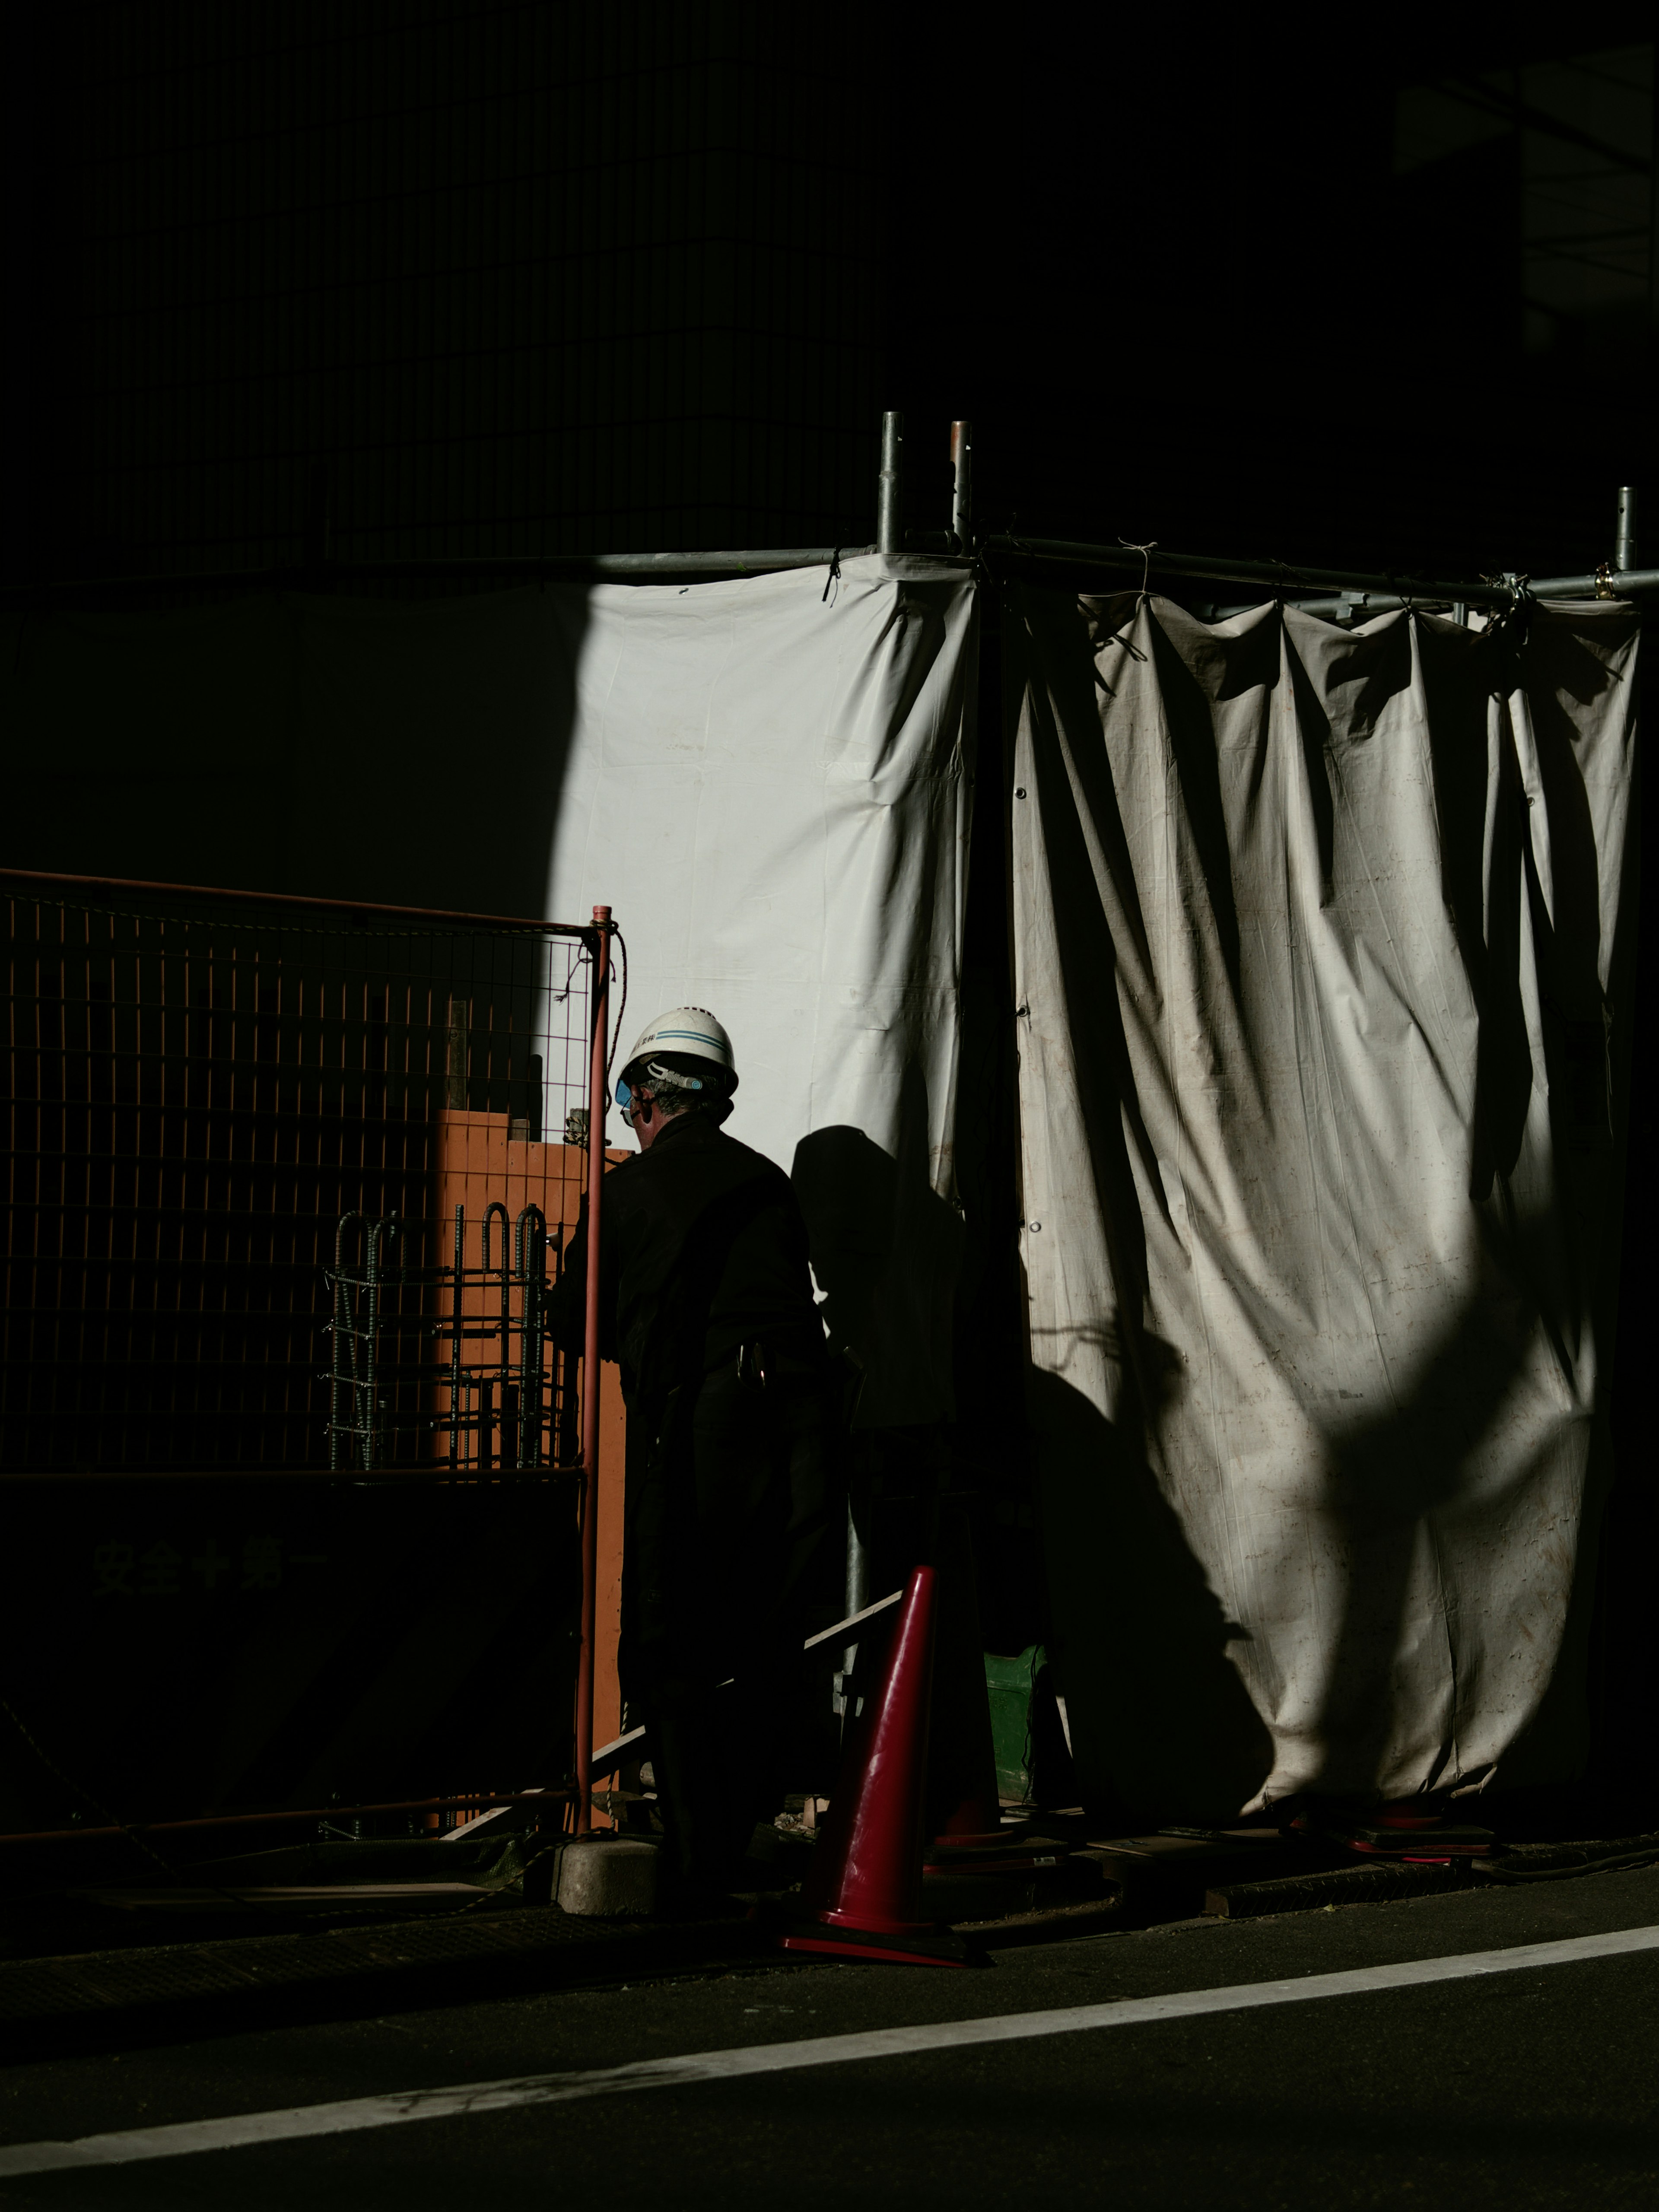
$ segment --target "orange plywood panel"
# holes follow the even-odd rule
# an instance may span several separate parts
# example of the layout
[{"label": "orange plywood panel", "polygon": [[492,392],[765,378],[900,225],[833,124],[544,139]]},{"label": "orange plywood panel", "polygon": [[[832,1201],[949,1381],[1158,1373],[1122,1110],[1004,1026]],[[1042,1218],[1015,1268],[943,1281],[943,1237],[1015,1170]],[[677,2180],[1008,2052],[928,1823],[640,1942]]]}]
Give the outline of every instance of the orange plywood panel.
[{"label": "orange plywood panel", "polygon": [[[499,1204],[507,1212],[509,1235],[526,1206],[541,1209],[550,1240],[564,1241],[575,1228],[586,1186],[587,1158],[582,1147],[524,1141],[513,1135],[507,1115],[453,1110],[440,1115],[434,1222],[439,1261],[453,1264],[455,1208],[464,1207],[465,1266],[477,1268],[484,1258],[482,1232],[488,1208]],[[620,1624],[626,1440],[626,1422],[617,1368],[607,1362],[601,1374],[594,1712],[594,1742],[603,1745],[621,1732],[622,1703],[617,1662]],[[469,1284],[463,1293],[463,1319],[476,1326],[488,1325],[499,1316],[499,1293],[493,1285]],[[489,1261],[498,1267],[502,1258],[501,1220],[496,1215],[490,1223]],[[608,1151],[606,1159],[612,1167],[629,1155]]]},{"label": "orange plywood panel", "polygon": [[[513,1222],[527,1204],[541,1208],[550,1234],[574,1230],[587,1171],[584,1150],[562,1145],[522,1141],[510,1136],[507,1115],[454,1110],[441,1114],[438,1123],[436,1211],[441,1259],[448,1263],[455,1206],[465,1206],[470,1241],[489,1204],[501,1203]],[[477,1253],[469,1242],[467,1265],[477,1265]]]}]

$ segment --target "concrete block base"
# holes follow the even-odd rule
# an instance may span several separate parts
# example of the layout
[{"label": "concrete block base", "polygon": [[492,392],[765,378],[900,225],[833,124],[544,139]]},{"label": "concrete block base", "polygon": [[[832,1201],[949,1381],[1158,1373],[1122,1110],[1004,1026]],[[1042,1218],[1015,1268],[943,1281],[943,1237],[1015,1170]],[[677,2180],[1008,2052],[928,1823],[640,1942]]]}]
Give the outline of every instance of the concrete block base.
[{"label": "concrete block base", "polygon": [[574,1839],[563,1846],[559,1856],[555,1898],[561,1908],[570,1914],[592,1917],[651,1916],[657,1903],[659,1853],[656,1844],[637,1839],[599,1836]]}]

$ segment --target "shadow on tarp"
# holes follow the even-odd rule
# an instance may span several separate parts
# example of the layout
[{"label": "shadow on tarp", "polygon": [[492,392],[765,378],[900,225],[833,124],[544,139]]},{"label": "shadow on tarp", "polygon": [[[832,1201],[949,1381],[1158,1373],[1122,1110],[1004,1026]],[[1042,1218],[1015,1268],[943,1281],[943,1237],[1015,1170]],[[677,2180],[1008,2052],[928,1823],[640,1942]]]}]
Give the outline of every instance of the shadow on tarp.
[{"label": "shadow on tarp", "polygon": [[[1440,1514],[1453,1516],[1459,1547],[1501,1549],[1516,1542],[1516,1521],[1559,1445],[1551,1444],[1492,1499],[1468,1494],[1466,1455],[1495,1425],[1541,1330],[1564,1378],[1576,1371],[1546,1291],[1577,1273],[1568,1215],[1611,1224],[1619,1178],[1608,1117],[1596,846],[1570,722],[1554,700],[1556,684],[1585,698],[1607,686],[1607,668],[1565,629],[1540,624],[1518,659],[1502,636],[1476,654],[1425,625],[1421,646],[1437,710],[1430,736],[1446,894],[1480,1016],[1470,1199],[1481,1243],[1480,1285],[1389,1418],[1333,1438],[1333,1501],[1348,1559],[1346,1595],[1320,1732],[1344,1752],[1322,1778],[1327,1789],[1364,1790],[1391,1729],[1393,1658],[1415,1630],[1407,1603],[1413,1560]],[[1586,1674],[1598,1534],[1608,1476],[1605,1377],[1601,1379],[1559,1652],[1536,1712],[1503,1759],[1499,1785],[1567,1778],[1583,1770],[1587,1749]],[[1512,1188],[1536,1085],[1522,985],[1525,912],[1541,989],[1538,1014],[1558,1194],[1553,1208],[1526,1211]],[[1548,817],[1552,885],[1547,899],[1534,854],[1525,783],[1506,705],[1502,710],[1496,805],[1487,796],[1486,721],[1492,703],[1524,683]],[[1611,1346],[1613,1275],[1606,1268],[1591,1310],[1599,1342]],[[1522,665],[1547,652],[1547,672]]]},{"label": "shadow on tarp", "polygon": [[[1437,711],[1428,738],[1441,832],[1443,886],[1480,1014],[1470,1198],[1484,1245],[1480,1286],[1386,1420],[1329,1434],[1327,1511],[1339,1534],[1344,1578],[1316,1735],[1343,1748],[1314,1786],[1364,1792],[1393,1727],[1395,1658],[1425,1627],[1411,1615],[1412,1566],[1438,1514],[1455,1514],[1459,1542],[1509,1544],[1540,1460],[1488,1505],[1466,1496],[1466,1458],[1526,1364],[1535,1331],[1556,1332],[1541,1287],[1596,1261],[1596,1219],[1613,1220],[1619,1174],[1607,1115],[1595,842],[1572,750],[1576,734],[1555,694],[1590,698],[1609,681],[1606,667],[1566,630],[1540,621],[1518,663],[1515,641],[1419,630]],[[1157,1483],[1142,1448],[1169,1401],[1153,1340],[1122,1346],[1129,1401],[1114,1425],[1054,1374],[1031,1375],[1059,1666],[1085,1795],[1116,1791],[1127,1808],[1163,1818],[1224,1819],[1252,1796],[1273,1765],[1267,1735],[1225,1652],[1244,1632],[1228,1623]],[[1085,1117],[1091,1167],[1107,1222],[1119,1309],[1136,1313],[1146,1286],[1146,1254],[1130,1150],[1151,1164],[1115,992],[1100,986],[1118,964],[1111,929],[1097,900],[1085,896],[1070,912],[1060,944],[1082,1094],[1111,1097],[1115,1110]],[[1607,1479],[1604,1380],[1558,1660],[1533,1719],[1504,1759],[1503,1780],[1522,1784],[1574,1771],[1583,1760],[1585,1664],[1600,1511]],[[1101,748],[1082,745],[1048,781],[1078,801],[1044,806],[1043,832],[1054,879],[1093,882],[1078,812],[1085,810],[1125,900],[1123,927],[1146,945],[1110,770]],[[1534,1072],[1520,983],[1523,913],[1535,947],[1559,1203],[1535,1220],[1519,1219],[1510,1190],[1531,1109]],[[1181,742],[1171,735],[1174,773],[1193,826],[1230,982],[1238,990],[1231,861],[1217,797],[1213,748]],[[1037,752],[1057,754],[1058,731],[1097,726],[1090,641],[1068,611],[1029,703]],[[1488,821],[1487,717],[1526,679],[1558,878],[1547,899],[1535,859],[1513,731],[1504,728],[1495,820]],[[1333,675],[1365,686],[1357,738],[1410,679],[1409,639],[1401,626],[1342,643]],[[1318,734],[1325,711],[1291,655],[1315,801],[1329,801]],[[1206,719],[1209,706],[1178,655],[1158,653],[1175,726],[1182,692]],[[1265,680],[1264,641],[1279,635],[1266,626],[1237,645],[1243,676]],[[1604,1267],[1594,1313],[1600,1343],[1612,1344],[1613,1284]],[[1330,809],[1314,807],[1328,884],[1331,867]],[[1218,678],[1224,695],[1242,680],[1231,659]],[[1552,1249],[1584,1238],[1588,1254]]]},{"label": "shadow on tarp", "polygon": [[[1555,1448],[1547,1448],[1491,1500],[1469,1494],[1466,1456],[1494,1425],[1541,1328],[1564,1376],[1574,1372],[1545,1291],[1575,1273],[1565,1210],[1595,1219],[1607,1209],[1613,1160],[1607,1098],[1596,847],[1570,723],[1554,701],[1557,683],[1583,699],[1607,687],[1607,670],[1565,629],[1542,624],[1521,651],[1503,634],[1470,641],[1423,623],[1417,637],[1435,716],[1427,733],[1439,825],[1443,887],[1480,1017],[1469,1200],[1480,1241],[1480,1285],[1386,1419],[1331,1434],[1331,1508],[1347,1562],[1341,1616],[1317,1732],[1340,1750],[1316,1784],[1330,1792],[1365,1792],[1393,1729],[1395,1656],[1423,1631],[1409,1609],[1413,1561],[1444,1514],[1461,1549],[1512,1545],[1516,1517]],[[1595,1424],[1559,1652],[1535,1714],[1504,1757],[1501,1784],[1565,1778],[1582,1768],[1585,1753],[1585,1669],[1596,1536],[1607,1476],[1604,1413]],[[1522,987],[1524,910],[1542,990],[1539,1014],[1559,1202],[1550,1212],[1523,1212],[1512,1188],[1534,1102],[1534,1073]],[[1496,804],[1488,788],[1487,727],[1493,704],[1524,684],[1547,806],[1553,883],[1547,900],[1534,858],[1525,782],[1506,704],[1502,708]],[[1611,1340],[1610,1278],[1595,1304],[1597,1335]],[[1547,672],[1522,662],[1547,652]],[[1298,694],[1299,720],[1314,710]]]},{"label": "shadow on tarp", "polygon": [[964,1240],[961,1216],[931,1186],[927,1087],[921,1067],[914,1061],[906,1069],[901,1086],[896,1153],[891,1156],[858,1127],[837,1124],[809,1133],[797,1146],[790,1176],[808,1228],[811,1256],[833,1350],[848,1352],[863,1374],[853,1425],[862,1430],[949,1422],[955,1413],[952,1369],[954,1304]]},{"label": "shadow on tarp", "polygon": [[[872,1596],[902,1584],[920,1559],[939,1565],[943,1577],[937,1644],[928,1820],[940,1829],[973,1792],[995,1800],[994,1758],[983,1696],[943,1693],[942,1685],[983,1685],[983,1650],[971,1497],[965,1493],[953,1430],[956,1298],[966,1237],[961,1215],[931,1187],[927,1086],[920,1067],[912,1062],[902,1083],[896,1157],[854,1127],[838,1124],[811,1133],[797,1146],[791,1176],[808,1226],[811,1253],[832,1350],[848,1357],[860,1378],[852,1410],[848,1489],[855,1526],[868,1551]],[[856,1678],[866,1689],[876,1680],[888,1630],[884,1622],[860,1643]]]},{"label": "shadow on tarp", "polygon": [[[1316,1734],[1329,1749],[1324,1767],[1307,1785],[1322,1794],[1364,1796],[1370,1791],[1396,1727],[1395,1667],[1401,1653],[1448,1632],[1437,1613],[1411,1603],[1425,1544],[1449,1540],[1459,1552],[1500,1554],[1514,1547],[1534,1480],[1546,1478],[1561,1444],[1554,1438],[1493,1496],[1471,1495],[1468,1462],[1528,1365],[1539,1311],[1513,1272],[1514,1251],[1500,1252],[1490,1236],[1484,1245],[1482,1284],[1389,1418],[1331,1437],[1328,1506],[1345,1565],[1336,1634]],[[1565,1636],[1534,1721],[1504,1755],[1502,1778],[1520,1779],[1541,1762],[1548,1775],[1561,1776],[1583,1762],[1582,1638]],[[1457,1668],[1447,1650],[1443,1758],[1454,1756],[1457,1742]],[[1499,1639],[1528,1633],[1523,1624],[1492,1623]],[[1588,1578],[1582,1570],[1574,1577],[1570,1616]],[[1483,1778],[1466,1767],[1456,1779],[1467,1788]],[[1478,1629],[1468,1651],[1478,1662]]]},{"label": "shadow on tarp", "polygon": [[[1227,1619],[1139,1447],[1139,1424],[1115,1424],[1060,1376],[1034,1369],[1029,1378],[1048,1576],[1056,1629],[1048,1650],[1058,1687],[1066,1698],[1072,1751],[1082,1797],[1091,1814],[1129,1820],[1224,1822],[1261,1787],[1273,1765],[1273,1743],[1227,1652],[1246,1632]],[[1156,1372],[1168,1374],[1170,1361],[1147,1360]]]},{"label": "shadow on tarp", "polygon": [[[1035,1370],[1030,1379],[1051,1596],[1058,1630],[1052,1652],[1068,1717],[1084,1802],[1139,1820],[1227,1823],[1258,1791],[1274,1765],[1273,1741],[1229,1654],[1249,1632],[1228,1619],[1141,1449],[1140,1436],[1158,1425],[1131,1405],[1115,1424],[1059,1376]],[[1454,1513],[1460,1545],[1504,1544],[1525,1486],[1510,1484],[1485,1504],[1462,1494],[1467,1449],[1492,1419],[1526,1363],[1537,1310],[1492,1255],[1483,1285],[1392,1417],[1331,1438],[1328,1515],[1346,1565],[1316,1737],[1335,1751],[1307,1786],[1317,1795],[1367,1795],[1395,1723],[1395,1663],[1403,1643],[1427,1626],[1413,1619],[1410,1594],[1424,1537],[1439,1514]],[[1533,1720],[1504,1759],[1503,1780],[1516,1784],[1567,1774],[1582,1764],[1585,1648],[1595,1554],[1589,1546],[1574,1579],[1559,1659]],[[1143,1338],[1139,1366],[1172,1389],[1177,1370],[1169,1347]]]}]

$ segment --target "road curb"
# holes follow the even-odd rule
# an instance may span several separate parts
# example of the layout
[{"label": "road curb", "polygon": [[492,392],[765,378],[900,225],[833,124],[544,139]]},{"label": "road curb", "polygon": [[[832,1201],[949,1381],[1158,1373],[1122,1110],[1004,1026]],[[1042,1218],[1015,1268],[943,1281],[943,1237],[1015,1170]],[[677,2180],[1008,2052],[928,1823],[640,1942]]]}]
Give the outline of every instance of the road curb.
[{"label": "road curb", "polygon": [[1211,1917],[1238,1918],[1318,1909],[1328,1905],[1377,1902],[1448,1893],[1471,1887],[1475,1881],[1465,1862],[1437,1866],[1382,1862],[1216,1887],[1206,1892],[1202,1911]]},{"label": "road curb", "polygon": [[296,2019],[371,2014],[381,2010],[600,1984],[725,1963],[763,1952],[765,1939],[744,1917],[668,1924],[579,1918],[547,1905],[481,1914],[25,1960],[0,1966],[0,2058],[40,2057],[57,2050],[238,2032]]}]

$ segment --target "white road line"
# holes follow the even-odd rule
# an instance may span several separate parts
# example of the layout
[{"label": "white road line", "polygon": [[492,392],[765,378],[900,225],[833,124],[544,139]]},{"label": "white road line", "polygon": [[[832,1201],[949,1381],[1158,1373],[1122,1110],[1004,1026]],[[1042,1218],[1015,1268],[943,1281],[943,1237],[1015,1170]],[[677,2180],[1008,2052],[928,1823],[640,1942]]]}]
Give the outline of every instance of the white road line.
[{"label": "white road line", "polygon": [[548,2074],[377,2096],[52,2142],[0,2147],[0,2179],[60,2169],[104,2166],[613,2094],[1089,2031],[1408,1987],[1579,1962],[1659,1949],[1659,1927],[1645,1927],[1548,1942],[1303,1977],[1067,2008],[711,2051],[593,2071]]}]

